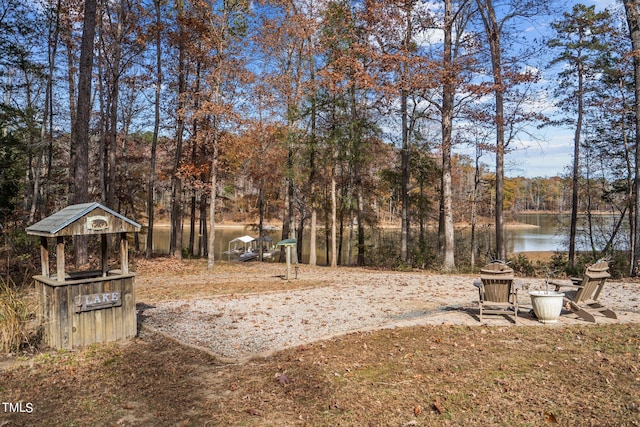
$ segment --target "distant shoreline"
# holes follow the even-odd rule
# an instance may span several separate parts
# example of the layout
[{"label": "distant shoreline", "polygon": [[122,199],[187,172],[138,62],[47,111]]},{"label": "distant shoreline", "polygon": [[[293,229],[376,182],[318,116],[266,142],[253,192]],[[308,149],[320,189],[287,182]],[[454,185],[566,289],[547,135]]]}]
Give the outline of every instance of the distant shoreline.
[{"label": "distant shoreline", "polygon": [[[520,255],[524,256],[533,262],[548,262],[557,251],[522,251],[520,252],[512,252],[509,254],[511,257]],[[244,231],[246,233],[253,232],[247,226],[252,224],[247,224],[232,222],[225,222],[223,223],[216,223],[216,228],[220,229]],[[539,228],[539,226],[525,223],[510,222],[505,225],[505,229],[517,230],[520,229],[532,229]],[[459,223],[454,226],[458,231],[470,229],[471,225],[467,223]],[[378,227],[387,230],[392,230],[401,228],[396,224],[385,224]],[[168,222],[164,221],[154,225],[158,228],[167,229],[171,226]],[[478,224],[475,226],[479,229],[494,228],[494,224]],[[275,231],[281,231],[281,227],[269,223],[264,226],[275,227]],[[188,228],[189,224],[188,222],[184,224]],[[431,227],[435,227],[432,223]]]},{"label": "distant shoreline", "polygon": [[[235,229],[247,229],[254,225],[254,223],[235,223],[224,222],[215,224],[216,228]],[[540,228],[537,225],[515,222],[511,222],[504,225],[505,229],[531,229]],[[400,224],[379,224],[377,227],[383,229],[400,229]],[[454,227],[457,229],[466,229],[471,227],[471,224],[466,222],[459,223],[456,223]],[[163,221],[163,222],[154,223],[154,227],[159,228],[169,228],[171,223]],[[478,228],[494,228],[494,224],[490,223],[479,223],[475,225]],[[264,224],[265,227],[269,227],[273,230],[281,230],[281,227],[273,224]],[[189,223],[185,220],[184,226],[188,227]],[[434,228],[435,224],[428,224],[429,227]]]}]

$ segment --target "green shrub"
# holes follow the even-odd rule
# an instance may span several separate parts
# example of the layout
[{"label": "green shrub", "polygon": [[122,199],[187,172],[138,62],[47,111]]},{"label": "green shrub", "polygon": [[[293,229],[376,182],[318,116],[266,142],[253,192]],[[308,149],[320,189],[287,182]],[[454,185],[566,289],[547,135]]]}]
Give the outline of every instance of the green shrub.
[{"label": "green shrub", "polygon": [[549,271],[557,273],[561,272],[565,272],[568,266],[568,257],[566,253],[560,252],[554,252],[551,258],[551,261],[549,267]]},{"label": "green shrub", "polygon": [[515,258],[508,260],[509,264],[513,270],[517,273],[522,276],[529,277],[537,277],[536,268],[533,262],[523,254],[518,254]]}]

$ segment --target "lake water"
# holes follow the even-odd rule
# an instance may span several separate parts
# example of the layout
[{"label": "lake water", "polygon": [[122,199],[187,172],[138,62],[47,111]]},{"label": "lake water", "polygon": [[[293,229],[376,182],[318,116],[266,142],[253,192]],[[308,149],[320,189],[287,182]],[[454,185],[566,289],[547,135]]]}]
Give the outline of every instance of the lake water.
[{"label": "lake water", "polygon": [[[518,230],[507,230],[507,244],[513,253],[532,251],[568,251],[568,242],[570,215],[566,214],[559,215],[537,214],[523,214],[518,217],[519,222],[534,225],[538,227]],[[614,215],[603,214],[591,216],[591,235],[587,231],[589,227],[586,215],[578,216],[576,243],[576,251],[590,251],[592,243],[597,250],[602,250],[606,245],[616,222],[620,219]],[[628,222],[624,220],[613,242],[613,247],[619,250],[629,250],[629,231]]]},{"label": "lake water", "polygon": [[[568,215],[526,214],[518,216],[518,221],[525,224],[533,225],[536,227],[526,227],[506,228],[505,235],[508,253],[532,252],[567,251]],[[220,228],[216,230],[215,249],[215,255],[217,259],[226,259],[226,255],[222,253],[228,249],[228,241],[243,235],[257,236],[257,233],[240,227],[234,228]],[[154,230],[154,252],[162,254],[168,253],[169,245],[169,227],[159,227]],[[320,233],[318,237],[318,244],[317,255],[319,264],[325,264],[325,255],[324,234]],[[479,238],[483,239],[492,240],[494,233],[493,229],[485,228],[479,232]],[[281,230],[265,233],[276,242],[281,240]],[[305,244],[302,262],[308,262],[308,236],[305,236]],[[188,247],[189,235],[189,230],[185,227],[184,240],[184,246]],[[387,236],[398,234],[399,230],[385,230],[381,233]],[[586,243],[579,240],[577,244],[579,250],[588,249]],[[343,258],[346,257],[347,245],[343,244]],[[620,243],[616,246],[623,249],[624,243]],[[612,217],[605,217],[605,220],[611,222]],[[141,235],[141,240],[144,245],[144,237]],[[356,251],[354,247],[354,258]]]},{"label": "lake water", "polygon": [[526,214],[518,216],[518,221],[522,223],[536,226],[537,227],[517,228],[506,229],[506,239],[508,251],[514,253],[524,252],[561,251],[566,248],[567,237],[560,234],[562,228],[562,224],[558,217],[554,215]]}]

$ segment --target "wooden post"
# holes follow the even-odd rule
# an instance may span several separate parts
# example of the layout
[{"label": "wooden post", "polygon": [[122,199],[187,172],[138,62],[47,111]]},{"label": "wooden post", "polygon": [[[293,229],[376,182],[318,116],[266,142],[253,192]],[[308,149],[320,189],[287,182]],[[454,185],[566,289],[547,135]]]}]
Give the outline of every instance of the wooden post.
[{"label": "wooden post", "polygon": [[106,277],[107,275],[109,261],[108,260],[108,238],[106,234],[101,234],[101,263],[102,277]]},{"label": "wooden post", "polygon": [[40,249],[41,257],[41,272],[44,277],[49,277],[50,273],[49,266],[49,258],[48,241],[47,237],[41,237],[41,245]]},{"label": "wooden post", "polygon": [[60,236],[56,237],[57,243],[56,253],[57,257],[56,263],[57,267],[56,269],[57,273],[57,281],[61,283],[65,281],[65,264],[64,241],[64,237]]},{"label": "wooden post", "polygon": [[129,274],[128,263],[128,248],[127,233],[120,233],[120,241],[121,263],[121,274]]},{"label": "wooden post", "polygon": [[287,268],[285,280],[289,280],[290,276],[291,262],[291,250],[292,246],[291,245],[287,245],[286,248],[286,260]]}]

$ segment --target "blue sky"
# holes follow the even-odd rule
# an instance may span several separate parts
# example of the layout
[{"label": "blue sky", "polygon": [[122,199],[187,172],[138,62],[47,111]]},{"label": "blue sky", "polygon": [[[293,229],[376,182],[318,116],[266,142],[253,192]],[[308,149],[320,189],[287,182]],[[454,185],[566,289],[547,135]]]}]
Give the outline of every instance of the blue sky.
[{"label": "blue sky", "polygon": [[545,140],[539,141],[531,141],[526,143],[527,146],[519,148],[506,156],[505,173],[508,176],[524,176],[529,178],[538,177],[551,177],[566,174],[567,172],[566,168],[573,164],[573,131],[566,129],[554,129],[547,132]]},{"label": "blue sky", "polygon": [[[505,158],[505,175],[513,177],[518,176],[531,177],[549,177],[567,174],[573,163],[573,130],[569,128],[548,128],[542,131],[536,130],[532,131],[539,137],[535,139],[521,135],[522,140],[513,142],[510,147],[513,151],[507,154]],[[596,5],[596,10],[601,10],[607,7],[611,9],[622,7],[619,2],[608,0],[593,1],[585,0],[581,2],[587,5]],[[495,166],[494,154],[487,154],[481,160],[492,170]],[[570,1],[567,7],[571,8],[578,2]],[[553,79],[553,74],[549,73],[544,79]],[[553,107],[548,104],[545,109],[549,110]],[[467,150],[460,150],[468,154]]]},{"label": "blue sky", "polygon": [[[514,142],[510,147],[511,151],[505,157],[505,175],[509,177],[523,176],[528,178],[541,177],[549,177],[565,175],[570,171],[566,168],[571,168],[573,163],[573,131],[569,129],[558,129],[543,130],[543,139]],[[495,154],[486,152],[480,160],[492,171],[495,167]],[[473,148],[465,148],[459,147],[457,151],[473,157]]]}]

